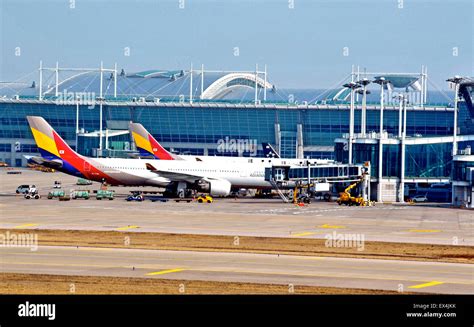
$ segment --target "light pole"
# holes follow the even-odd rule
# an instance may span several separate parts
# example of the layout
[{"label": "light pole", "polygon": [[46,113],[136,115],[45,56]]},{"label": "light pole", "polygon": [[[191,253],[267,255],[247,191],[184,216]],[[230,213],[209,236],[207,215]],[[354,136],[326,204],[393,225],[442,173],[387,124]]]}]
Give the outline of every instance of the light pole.
[{"label": "light pole", "polygon": [[399,197],[399,202],[404,202],[404,197],[405,175],[405,165],[406,147],[405,140],[406,138],[407,126],[406,122],[407,118],[407,107],[406,109],[407,100],[406,95],[402,95],[403,120],[403,125],[401,141],[401,161],[400,174]]},{"label": "light pole", "polygon": [[350,89],[350,112],[349,133],[349,141],[348,139],[349,147],[349,154],[348,163],[351,164],[352,162],[352,144],[354,136],[354,94],[356,89],[360,88],[360,84],[353,82],[349,82],[351,83],[344,84],[343,87]]},{"label": "light pole", "polygon": [[452,154],[453,156],[457,155],[458,146],[457,145],[457,120],[458,110],[459,86],[463,79],[463,78],[457,75],[453,77],[446,80],[446,81],[454,84],[455,85],[454,106],[454,112],[453,133],[453,141]]},{"label": "light pole", "polygon": [[78,96],[76,96],[76,130],[75,141],[76,143],[75,147],[76,153],[78,150],[78,143],[79,125],[79,103],[80,97]]},{"label": "light pole", "polygon": [[367,102],[367,94],[370,94],[370,91],[367,90],[367,85],[371,83],[367,78],[365,78],[357,82],[358,84],[362,86],[362,90],[359,90],[358,93],[363,95],[362,100],[361,122],[361,137],[364,138],[366,137],[366,122]]},{"label": "light pole", "polygon": [[191,105],[193,102],[193,64],[191,63],[190,69],[190,73],[189,96],[189,101]]},{"label": "light pole", "polygon": [[399,115],[398,134],[398,138],[401,139],[402,137],[402,133],[403,123],[402,118],[403,120],[403,104],[405,100],[405,96],[402,94],[397,94],[397,95],[393,97],[399,100]]},{"label": "light pole", "polygon": [[379,133],[379,138],[378,171],[378,175],[377,200],[378,202],[382,202],[382,189],[383,167],[383,134],[384,134],[383,124],[384,98],[384,89],[385,85],[389,83],[384,77],[379,77],[373,81],[381,86],[380,101],[380,120],[379,124],[380,128]]},{"label": "light pole", "polygon": [[255,73],[255,87],[254,102],[256,106],[258,103],[258,64],[256,64]]},{"label": "light pole", "polygon": [[104,98],[103,97],[99,97],[97,98],[99,101],[99,136],[99,149],[100,155],[102,155],[103,145],[102,139],[103,127],[103,102]]}]

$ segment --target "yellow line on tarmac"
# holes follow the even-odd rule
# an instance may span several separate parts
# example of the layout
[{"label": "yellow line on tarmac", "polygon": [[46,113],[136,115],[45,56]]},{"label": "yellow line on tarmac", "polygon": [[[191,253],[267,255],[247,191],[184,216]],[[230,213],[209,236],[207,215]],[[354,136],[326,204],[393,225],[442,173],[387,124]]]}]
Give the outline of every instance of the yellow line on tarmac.
[{"label": "yellow line on tarmac", "polygon": [[[342,278],[349,279],[387,280],[394,281],[404,281],[421,282],[420,280],[408,279],[404,279],[399,276],[379,276],[371,274],[348,275],[347,273],[336,273],[332,272],[328,273],[316,273],[294,272],[289,273],[287,272],[265,271],[243,270],[234,269],[230,268],[229,269],[209,268],[190,268],[189,271],[217,272],[224,273],[245,273],[259,275],[276,275],[293,276],[316,277]],[[470,282],[449,281],[450,284],[461,284],[474,285]]]},{"label": "yellow line on tarmac", "polygon": [[427,229],[413,229],[409,230],[409,232],[426,233],[432,233],[441,232],[441,230]]},{"label": "yellow line on tarmac", "polygon": [[184,269],[176,268],[178,269],[173,269],[165,270],[154,272],[148,273],[146,274],[147,276],[160,275],[176,272],[184,271]]},{"label": "yellow line on tarmac", "polygon": [[139,226],[131,225],[128,226],[117,228],[117,230],[122,230],[135,229],[139,228]]},{"label": "yellow line on tarmac", "polygon": [[31,223],[29,224],[25,224],[16,226],[13,228],[19,229],[29,227],[37,226],[40,224]]},{"label": "yellow line on tarmac", "polygon": [[318,228],[332,229],[336,229],[345,228],[345,226],[341,226],[333,225],[325,224],[317,227],[320,227]]},{"label": "yellow line on tarmac", "polygon": [[427,287],[434,286],[442,284],[444,284],[444,282],[435,281],[431,281],[431,282],[411,286],[408,288],[417,289]]},{"label": "yellow line on tarmac", "polygon": [[291,234],[291,236],[299,237],[313,235],[317,233],[311,232],[303,232],[301,233]]}]

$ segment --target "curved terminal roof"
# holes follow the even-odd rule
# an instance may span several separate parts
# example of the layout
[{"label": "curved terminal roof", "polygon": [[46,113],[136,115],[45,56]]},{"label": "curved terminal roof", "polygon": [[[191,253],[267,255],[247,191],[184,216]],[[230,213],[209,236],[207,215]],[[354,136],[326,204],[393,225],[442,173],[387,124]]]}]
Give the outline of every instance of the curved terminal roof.
[{"label": "curved terminal roof", "polygon": [[[131,99],[135,98],[179,100],[183,98],[188,99],[190,95],[191,72],[182,70],[149,70],[127,74],[124,70],[118,72],[117,81],[117,99]],[[192,71],[192,91],[193,99],[212,100],[224,99],[238,100],[244,97],[253,99],[256,77],[254,73],[226,73],[204,72],[204,76],[201,76],[201,71]],[[100,73],[96,71],[90,72],[76,72],[65,77],[66,73],[60,72],[58,92],[63,93],[72,92],[76,93],[85,92],[94,93],[97,98],[100,94]],[[39,84],[37,80],[31,83],[0,83],[0,96],[39,96]],[[54,97],[56,92],[55,72],[43,72],[43,91],[44,97]],[[102,94],[106,98],[114,98],[114,76],[112,72],[103,72]],[[268,91],[272,91],[273,85],[257,76],[258,89],[261,93],[264,86]],[[267,92],[271,98],[271,92]]]},{"label": "curved terminal roof", "polygon": [[226,95],[232,89],[243,87],[246,87],[254,89],[256,82],[259,88],[263,88],[272,89],[273,86],[260,77],[254,75],[256,74],[244,73],[229,73],[219,78],[213,82],[206,88],[201,97],[201,99],[216,99]]}]

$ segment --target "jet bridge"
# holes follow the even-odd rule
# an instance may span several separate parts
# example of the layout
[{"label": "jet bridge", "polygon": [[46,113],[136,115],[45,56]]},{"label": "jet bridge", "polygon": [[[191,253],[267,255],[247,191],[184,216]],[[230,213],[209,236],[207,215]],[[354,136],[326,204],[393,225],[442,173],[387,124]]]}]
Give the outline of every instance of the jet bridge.
[{"label": "jet bridge", "polygon": [[[271,183],[274,188],[285,202],[291,202],[290,199],[293,198],[293,190],[302,195],[306,192],[310,192],[314,194],[323,192],[328,201],[331,196],[331,191],[335,183],[348,183],[358,181],[363,177],[365,182],[360,185],[361,193],[365,200],[370,199],[370,175],[370,163],[358,164],[326,163],[319,164],[306,161],[299,165],[274,165],[265,169],[265,180]],[[281,190],[283,189],[290,189],[288,198]]]}]

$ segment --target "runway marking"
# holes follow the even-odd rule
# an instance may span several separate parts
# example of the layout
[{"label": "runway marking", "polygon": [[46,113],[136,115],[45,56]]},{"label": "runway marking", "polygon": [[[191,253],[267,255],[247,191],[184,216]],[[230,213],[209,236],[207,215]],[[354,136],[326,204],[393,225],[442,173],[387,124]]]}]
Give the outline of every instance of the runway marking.
[{"label": "runway marking", "polygon": [[410,286],[409,288],[417,289],[427,287],[434,286],[442,284],[444,284],[444,282],[434,281],[430,281],[432,282]]},{"label": "runway marking", "polygon": [[307,236],[317,234],[313,232],[303,232],[301,233],[291,234],[291,236],[298,237]]},{"label": "runway marking", "polygon": [[345,226],[341,226],[333,225],[325,224],[317,227],[320,227],[318,228],[333,229],[337,229],[346,228]]},{"label": "runway marking", "polygon": [[432,233],[441,232],[441,230],[427,229],[410,229],[409,232],[424,233]]},{"label": "runway marking", "polygon": [[[207,272],[230,273],[244,273],[260,275],[294,276],[309,277],[347,278],[351,278],[373,280],[395,280],[417,282],[421,282],[421,280],[408,279],[398,276],[391,276],[389,277],[358,274],[360,275],[352,275],[332,273],[311,273],[313,274],[306,273],[294,272],[290,273],[284,272],[266,271],[268,272],[249,270],[232,270],[232,268],[227,269],[211,268],[191,268],[189,269],[173,269],[149,273],[145,275],[158,275],[186,270],[194,272]],[[65,263],[52,263],[30,262],[15,262],[14,264],[22,265],[55,266],[83,267],[81,268],[90,267],[117,268],[125,268],[129,269],[129,267],[111,265],[89,264],[85,265],[84,263],[75,264]],[[474,285],[474,282],[457,281],[448,281],[449,284]],[[419,285],[415,285],[408,288],[415,288],[426,287],[424,283]],[[2,270],[2,272],[12,271],[16,271],[14,268],[13,270],[7,269],[6,270]],[[443,284],[446,282],[432,282],[426,284],[437,283]],[[434,286],[434,284],[426,286]]]},{"label": "runway marking", "polygon": [[146,274],[147,276],[160,275],[171,273],[183,271],[186,269],[177,268],[175,269],[171,269],[165,270],[154,272],[148,273]]},{"label": "runway marking", "polygon": [[115,229],[118,230],[122,230],[135,229],[140,228],[139,226],[131,225],[123,227],[122,227]]},{"label": "runway marking", "polygon": [[19,229],[23,228],[30,227],[38,226],[40,224],[30,223],[28,224],[24,224],[13,227],[14,228]]},{"label": "runway marking", "polygon": [[[338,264],[333,265],[329,265],[328,261],[326,261],[325,268],[332,269],[342,269],[365,270],[365,267],[355,266],[342,266]],[[333,259],[336,257],[309,257],[304,256],[300,257],[294,257],[294,259],[303,260],[320,260]],[[472,276],[472,272],[462,272],[441,270],[437,270],[438,273],[446,273],[458,275],[465,275]],[[28,252],[10,252],[3,254],[7,260],[6,255],[32,255]],[[65,256],[62,254],[55,254],[35,253],[34,256],[54,256],[52,257]],[[82,256],[75,254],[74,257],[91,258],[105,258],[100,256],[89,254]],[[141,264],[137,267],[144,269],[155,269],[158,265],[145,265]],[[412,272],[420,272],[416,269],[406,269],[397,267],[397,271]],[[93,248],[93,250],[106,251],[112,251],[117,249],[115,248]],[[375,268],[376,271],[393,271],[394,268]],[[260,265],[269,266],[281,266],[281,263],[276,264],[267,262]],[[252,261],[239,261],[243,264],[259,264],[259,263]],[[302,267],[309,268],[314,266],[292,264],[293,267]],[[201,263],[208,261],[187,259],[186,262],[197,262]],[[163,264],[169,264],[169,259],[155,259],[155,261],[164,261]],[[115,256],[111,255],[106,258],[112,258],[123,259],[123,256]],[[224,263],[228,261],[217,261],[213,260],[214,263]],[[79,250],[92,250],[85,248],[79,248]],[[130,268],[133,266],[125,266],[125,268]],[[186,270],[192,270],[191,268]],[[420,279],[415,281],[421,281]]]},{"label": "runway marking", "polygon": [[[289,273],[285,272],[265,271],[243,270],[232,270],[232,268],[227,269],[211,268],[192,268],[188,271],[214,272],[225,273],[242,273],[260,275],[271,275],[284,276],[307,277],[319,277],[338,278],[357,279],[378,280],[401,281],[410,281],[415,282],[418,280],[407,279],[402,276],[384,276],[357,274],[359,275],[352,275],[333,273],[309,273],[293,272]],[[451,284],[474,285],[474,283],[470,281],[469,282],[461,281],[456,280],[456,281],[451,280],[447,283]]]}]

